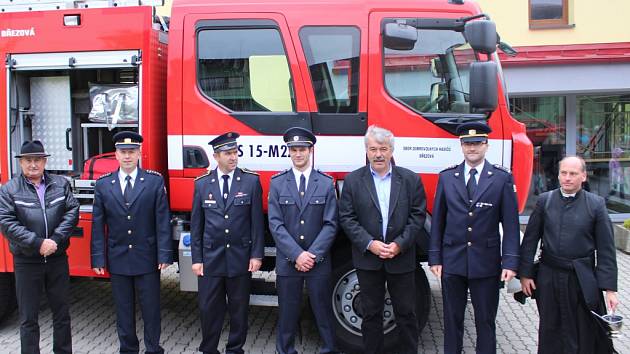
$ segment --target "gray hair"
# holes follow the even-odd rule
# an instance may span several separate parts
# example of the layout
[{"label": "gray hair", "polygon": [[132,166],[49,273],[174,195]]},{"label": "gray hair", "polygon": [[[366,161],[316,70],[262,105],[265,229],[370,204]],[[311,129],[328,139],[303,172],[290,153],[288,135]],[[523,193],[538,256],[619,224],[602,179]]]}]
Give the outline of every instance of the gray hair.
[{"label": "gray hair", "polygon": [[585,160],[581,157],[573,155],[567,155],[559,161],[558,166],[560,169],[561,164],[566,161],[566,160],[575,158],[576,160],[577,158],[580,163],[581,169],[581,172],[586,172],[586,165]]},{"label": "gray hair", "polygon": [[380,127],[376,125],[370,125],[367,130],[364,139],[365,146],[367,147],[368,142],[368,138],[371,137],[375,139],[378,143],[383,144],[388,142],[392,150],[394,150],[395,142],[395,138],[392,132],[384,128]]}]

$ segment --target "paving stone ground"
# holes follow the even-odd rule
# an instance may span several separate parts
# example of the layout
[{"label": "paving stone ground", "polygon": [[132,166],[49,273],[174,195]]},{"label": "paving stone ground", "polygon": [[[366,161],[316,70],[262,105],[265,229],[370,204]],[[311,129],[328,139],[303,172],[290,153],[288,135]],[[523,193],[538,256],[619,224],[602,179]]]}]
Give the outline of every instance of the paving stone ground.
[{"label": "paving stone ground", "polygon": [[[110,283],[78,278],[71,281],[71,309],[73,344],[74,352],[78,354],[117,353],[118,347]],[[196,294],[179,292],[176,269],[175,265],[162,275],[162,344],[167,353],[194,353],[201,339]],[[524,306],[515,302],[510,294],[502,292],[497,319],[498,353],[536,353],[538,315],[534,303],[530,301]],[[251,306],[249,315],[250,327],[245,349],[247,353],[258,354],[274,353],[276,330],[277,309],[272,307],[259,307]],[[432,275],[428,273],[432,294],[432,306],[428,322],[419,341],[418,353],[441,353],[443,344],[442,302],[440,284]],[[618,251],[620,313],[630,320],[630,256]],[[20,353],[19,326],[17,315],[13,313],[0,327],[0,353]],[[320,342],[313,318],[306,312],[301,324],[301,335],[297,344],[299,353],[318,353]],[[52,318],[47,304],[43,301],[40,316],[42,353],[52,353]],[[474,353],[475,331],[471,305],[468,305],[465,323],[464,353]],[[630,353],[630,324],[626,323],[621,338],[615,340],[616,349],[621,353]],[[138,316],[138,332],[142,347],[142,323]],[[227,339],[226,321],[221,341],[223,348]]]}]

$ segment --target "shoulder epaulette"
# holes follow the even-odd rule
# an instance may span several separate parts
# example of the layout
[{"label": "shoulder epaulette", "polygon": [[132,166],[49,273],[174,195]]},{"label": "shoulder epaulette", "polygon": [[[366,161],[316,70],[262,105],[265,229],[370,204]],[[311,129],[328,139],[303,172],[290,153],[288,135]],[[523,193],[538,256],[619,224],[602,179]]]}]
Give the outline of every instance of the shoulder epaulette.
[{"label": "shoulder epaulette", "polygon": [[208,170],[207,172],[195,178],[195,181],[200,179],[206,176],[208,176],[212,174],[213,170]]},{"label": "shoulder epaulette", "polygon": [[508,173],[511,173],[511,170],[501,165],[497,164],[493,164],[494,167],[498,169],[502,170]]},{"label": "shoulder epaulette", "polygon": [[458,165],[456,164],[454,165],[450,165],[452,166],[447,167],[440,171],[441,172],[442,172],[456,168]]},{"label": "shoulder epaulette", "polygon": [[161,177],[162,176],[161,173],[158,172],[153,170],[146,169],[145,172],[149,173],[150,174],[156,175]]},{"label": "shoulder epaulette", "polygon": [[318,172],[324,176],[329,178],[331,179],[335,179],[330,175],[329,175],[326,173],[318,169],[317,170]]},{"label": "shoulder epaulette", "polygon": [[110,176],[114,173],[113,172],[109,172],[105,174],[104,174],[97,178],[97,180],[99,180]]},{"label": "shoulder epaulette", "polygon": [[289,171],[289,169],[285,169],[285,170],[279,172],[275,174],[271,177],[272,179],[277,177],[283,175]]},{"label": "shoulder epaulette", "polygon": [[257,175],[260,175],[256,172],[245,168],[240,168],[242,172],[255,175],[259,176]]}]

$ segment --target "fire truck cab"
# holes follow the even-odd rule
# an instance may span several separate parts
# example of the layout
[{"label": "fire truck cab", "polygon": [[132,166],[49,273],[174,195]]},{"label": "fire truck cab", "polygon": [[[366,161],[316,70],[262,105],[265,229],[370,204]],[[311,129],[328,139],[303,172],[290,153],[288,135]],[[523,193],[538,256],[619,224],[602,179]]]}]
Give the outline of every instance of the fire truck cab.
[{"label": "fire truck cab", "polygon": [[[0,159],[2,183],[21,173],[14,158],[24,140],[41,139],[51,155],[46,168],[69,178],[81,203],[81,216],[69,249],[71,275],[95,277],[90,267],[91,208],[94,180],[90,167],[96,156],[114,150],[110,136],[122,129],[132,129],[144,135],[141,166],[162,172],[167,180],[173,228],[173,247],[177,249],[181,290],[196,291],[196,281],[190,269],[189,225],[194,178],[216,167],[208,141],[227,131],[239,131],[239,165],[259,172],[265,195],[272,175],[291,166],[281,135],[289,126],[309,127],[318,137],[313,158],[315,167],[333,176],[340,194],[345,174],[366,164],[363,135],[369,125],[376,124],[392,131],[396,137],[394,162],[422,175],[430,213],[439,171],[463,159],[455,129],[466,121],[487,121],[492,129],[487,160],[513,169],[520,208],[524,207],[532,171],[532,146],[525,133],[525,127],[511,118],[497,50],[498,36],[494,24],[474,2],[459,0],[341,0],[337,1],[247,0],[216,1],[174,0],[170,22],[155,16],[153,8],[121,0],[54,1],[0,0],[0,53],[5,59],[5,69],[0,74]],[[350,243],[341,228],[333,247],[333,306],[339,345],[348,352],[360,348],[361,302],[360,289],[350,254]],[[268,231],[262,274],[255,274],[251,304],[277,306],[273,270],[276,250]],[[421,263],[425,261],[430,219],[428,215],[424,233],[418,236],[417,311],[420,329],[427,322],[430,305],[430,288]],[[0,315],[11,310],[13,264],[6,239],[0,242],[0,305]],[[387,298],[383,320],[385,333],[397,331],[390,302]],[[397,336],[386,336],[390,347]]]}]

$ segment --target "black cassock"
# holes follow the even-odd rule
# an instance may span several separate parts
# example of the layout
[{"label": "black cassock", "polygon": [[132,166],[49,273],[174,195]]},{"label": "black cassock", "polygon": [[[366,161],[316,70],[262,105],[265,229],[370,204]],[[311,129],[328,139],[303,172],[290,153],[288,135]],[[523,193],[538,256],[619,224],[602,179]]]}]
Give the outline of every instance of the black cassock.
[{"label": "black cassock", "polygon": [[[594,194],[582,190],[578,192],[574,198],[564,198],[557,189],[540,195],[535,208],[529,220],[521,247],[520,276],[536,279],[536,290],[535,295],[540,316],[538,353],[615,353],[612,343],[603,327],[589,311],[593,310],[602,315],[606,310],[602,292],[606,290],[617,291],[617,268],[612,225],[607,212],[604,199]],[[534,257],[542,237],[542,253],[539,267],[534,267]]]}]

